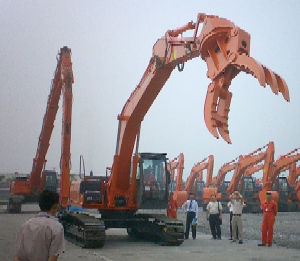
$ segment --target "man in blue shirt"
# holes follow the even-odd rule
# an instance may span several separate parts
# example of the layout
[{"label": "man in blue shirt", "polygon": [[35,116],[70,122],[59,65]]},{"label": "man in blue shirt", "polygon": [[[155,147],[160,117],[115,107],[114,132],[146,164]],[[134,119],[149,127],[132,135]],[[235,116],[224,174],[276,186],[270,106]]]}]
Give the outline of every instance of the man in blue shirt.
[{"label": "man in blue shirt", "polygon": [[186,222],[186,226],[185,239],[188,239],[189,237],[190,226],[192,225],[192,235],[193,239],[196,239],[196,230],[198,214],[198,204],[196,200],[195,199],[195,195],[192,193],[189,194],[189,199],[184,203],[182,207],[187,215]]}]

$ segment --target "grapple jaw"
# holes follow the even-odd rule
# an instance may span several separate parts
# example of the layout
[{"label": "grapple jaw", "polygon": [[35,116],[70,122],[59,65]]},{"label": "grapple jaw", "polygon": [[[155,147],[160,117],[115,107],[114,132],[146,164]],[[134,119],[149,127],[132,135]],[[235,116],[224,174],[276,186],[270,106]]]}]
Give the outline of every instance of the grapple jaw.
[{"label": "grapple jaw", "polygon": [[222,137],[226,142],[231,143],[228,128],[228,115],[230,108],[232,93],[228,90],[232,80],[241,71],[248,73],[255,77],[263,87],[269,85],[273,93],[277,95],[280,91],[286,101],[290,101],[288,88],[284,80],[277,74],[258,62],[250,56],[250,35],[246,32],[236,26],[228,20],[214,16],[206,16],[200,37],[200,53],[202,58],[207,64],[207,75],[212,81],[208,87],[204,109],[204,116],[206,125],[211,134],[217,138]]}]

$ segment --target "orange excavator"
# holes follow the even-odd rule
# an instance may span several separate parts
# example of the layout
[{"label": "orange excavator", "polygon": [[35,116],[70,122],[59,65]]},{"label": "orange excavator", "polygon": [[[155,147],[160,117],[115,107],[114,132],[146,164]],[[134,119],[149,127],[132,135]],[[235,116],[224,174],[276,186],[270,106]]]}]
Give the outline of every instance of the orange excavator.
[{"label": "orange excavator", "polygon": [[39,194],[42,190],[47,189],[56,191],[58,186],[57,175],[55,171],[45,170],[46,159],[46,155],[50,144],[50,140],[58,107],[59,100],[61,95],[63,96],[62,136],[61,141],[61,156],[60,163],[61,173],[60,192],[62,201],[66,202],[69,197],[70,156],[71,128],[72,100],[72,92],[73,76],[71,58],[71,49],[64,47],[60,49],[57,60],[57,65],[48,98],[47,106],[43,121],[42,128],[39,138],[36,154],[34,158],[31,172],[29,177],[17,177],[10,183],[10,194],[7,211],[17,213],[21,212],[22,203],[31,202],[36,202]]},{"label": "orange excavator", "polygon": [[[202,192],[204,188],[210,186],[212,181],[213,168],[214,164],[214,157],[215,156],[211,155],[194,165],[186,182],[185,187],[182,191],[177,191],[177,189],[174,193],[174,198],[177,202],[177,206],[182,206],[184,202],[188,199],[188,196],[190,192],[194,192],[196,200],[197,200],[199,205],[202,205]],[[203,171],[207,169],[206,181],[204,184],[203,179]]]},{"label": "orange excavator", "polygon": [[269,173],[264,172],[262,189],[259,194],[260,202],[265,202],[265,197],[266,191],[271,191],[274,197],[278,203],[278,211],[287,211],[294,210],[296,205],[295,202],[291,202],[291,193],[293,192],[293,188],[288,185],[288,179],[285,177],[279,177],[280,173],[286,170],[291,164],[295,163],[300,160],[300,156],[299,149],[295,149],[290,152],[286,154],[279,157],[274,163]]},{"label": "orange excavator", "polygon": [[213,177],[212,182],[212,187],[214,188],[204,189],[204,194],[206,194],[205,198],[208,199],[210,198],[212,194],[215,194],[220,193],[221,195],[219,199],[226,200],[228,199],[226,190],[230,183],[230,181],[225,181],[225,178],[228,173],[235,169],[237,162],[237,158],[233,160],[222,165],[218,172],[217,176]]},{"label": "orange excavator", "polygon": [[300,167],[297,167],[297,162],[294,162],[292,163],[286,168],[281,171],[289,170],[289,174],[287,180],[289,186],[296,186],[296,183],[297,179],[300,175]]},{"label": "orange excavator", "polygon": [[[97,209],[101,215],[101,219],[82,213],[73,213],[63,210],[60,219],[64,226],[67,236],[87,247],[95,247],[103,245],[105,237],[105,232],[102,228],[127,228],[128,234],[135,236],[149,236],[164,244],[179,245],[184,241],[183,223],[175,219],[171,219],[161,214],[142,214],[137,212],[138,209],[165,207],[167,202],[170,177],[167,171],[166,155],[155,153],[138,153],[141,123],[152,104],[175,68],[182,71],[186,62],[199,56],[206,62],[208,70],[206,75],[213,81],[209,84],[204,107],[204,120],[209,131],[217,138],[221,136],[226,142],[231,143],[228,128],[228,114],[232,95],[229,89],[231,82],[241,71],[252,74],[262,86],[269,85],[275,94],[281,92],[284,98],[289,102],[289,94],[287,86],[282,78],[249,56],[250,52],[250,35],[226,19],[211,15],[199,14],[196,22],[190,22],[176,30],[168,30],[162,38],[158,39],[153,48],[153,52],[148,65],[139,83],[130,96],[118,117],[119,124],[117,136],[116,148],[110,176],[99,179],[86,179],[72,183],[70,187],[70,204],[82,207],[84,209]],[[188,31],[192,32],[192,37],[185,37],[181,36]],[[149,179],[153,184],[157,188],[152,190],[148,184]],[[67,203],[61,201],[61,208],[66,209]]]},{"label": "orange excavator", "polygon": [[[170,172],[170,181],[169,192],[179,191],[182,190],[182,180],[184,165],[184,155],[185,154],[181,153],[179,155],[172,160],[167,164],[168,171]],[[175,179],[176,176],[176,181]]]},{"label": "orange excavator", "polygon": [[272,167],[274,159],[274,143],[271,141],[266,145],[244,156],[240,156],[238,161],[235,167],[233,176],[229,185],[226,190],[228,198],[235,190],[239,190],[242,195],[247,203],[245,210],[245,212],[259,212],[260,207],[260,203],[258,197],[258,188],[254,179],[250,176],[245,176],[245,172],[247,168],[255,166],[260,162],[264,161],[263,165],[264,171],[268,173]]}]

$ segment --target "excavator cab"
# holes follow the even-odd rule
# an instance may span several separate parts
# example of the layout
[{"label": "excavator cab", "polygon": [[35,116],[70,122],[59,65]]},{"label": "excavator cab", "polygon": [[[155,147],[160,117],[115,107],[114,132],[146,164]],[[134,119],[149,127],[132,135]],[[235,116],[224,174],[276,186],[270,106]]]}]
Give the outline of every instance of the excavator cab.
[{"label": "excavator cab", "polygon": [[218,187],[218,192],[220,192],[223,200],[225,198],[227,197],[227,189],[230,183],[230,181],[223,181],[225,182]]},{"label": "excavator cab", "polygon": [[288,210],[288,202],[289,192],[289,188],[286,177],[278,177],[274,182],[272,186],[272,189],[273,191],[277,191],[279,196],[278,207],[278,211],[283,212],[289,211]]},{"label": "excavator cab", "polygon": [[58,185],[57,172],[52,170],[44,170],[43,173],[43,179],[44,183],[43,190],[48,190],[52,191],[57,192]]},{"label": "excavator cab", "polygon": [[259,205],[260,207],[258,196],[259,188],[256,182],[255,178],[251,177],[243,177],[240,182],[239,185],[239,190],[243,197],[247,202],[246,201],[246,206],[243,211],[246,213],[258,213],[260,210]]},{"label": "excavator cab", "polygon": [[169,186],[169,193],[173,193],[176,189],[176,181],[170,181]]},{"label": "excavator cab", "polygon": [[205,182],[203,181],[196,181],[196,186],[195,197],[197,201],[199,206],[202,206],[203,202],[202,197],[203,199],[203,190],[205,187]]},{"label": "excavator cab", "polygon": [[167,170],[166,160],[167,160],[165,153],[140,153],[136,179],[137,179],[137,195],[138,199],[137,201],[140,209],[156,209],[165,208],[168,200],[170,177],[169,173]]}]

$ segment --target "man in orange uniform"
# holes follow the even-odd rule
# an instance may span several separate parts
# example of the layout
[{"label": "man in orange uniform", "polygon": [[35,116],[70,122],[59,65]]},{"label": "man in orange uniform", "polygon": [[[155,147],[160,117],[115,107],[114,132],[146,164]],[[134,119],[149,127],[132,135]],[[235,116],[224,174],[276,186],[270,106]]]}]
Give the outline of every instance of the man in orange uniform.
[{"label": "man in orange uniform", "polygon": [[267,192],[266,195],[266,200],[261,206],[261,208],[263,212],[262,233],[262,243],[257,245],[260,246],[264,246],[268,245],[270,247],[272,246],[273,230],[273,226],[275,222],[275,217],[277,214],[278,209],[277,204],[273,199],[272,201],[272,196],[271,192]]},{"label": "man in orange uniform", "polygon": [[173,199],[173,193],[170,193],[169,200],[167,206],[167,216],[173,218],[177,219],[177,210],[178,206],[176,200]]}]

